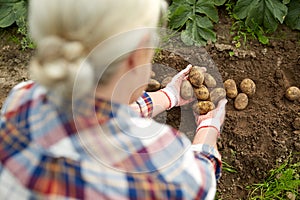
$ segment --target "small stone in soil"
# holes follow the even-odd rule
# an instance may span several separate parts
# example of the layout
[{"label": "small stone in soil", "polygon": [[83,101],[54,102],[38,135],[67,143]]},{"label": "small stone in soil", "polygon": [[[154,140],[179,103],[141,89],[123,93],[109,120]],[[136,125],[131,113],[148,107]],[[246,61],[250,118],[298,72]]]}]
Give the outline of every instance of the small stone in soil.
[{"label": "small stone in soil", "polygon": [[287,192],[286,195],[289,200],[295,200],[296,199],[296,195],[295,194],[291,192]]},{"label": "small stone in soil", "polygon": [[293,127],[297,130],[300,129],[300,118],[296,118],[293,123]]},{"label": "small stone in soil", "polygon": [[295,135],[300,135],[300,130],[297,130],[293,132]]}]

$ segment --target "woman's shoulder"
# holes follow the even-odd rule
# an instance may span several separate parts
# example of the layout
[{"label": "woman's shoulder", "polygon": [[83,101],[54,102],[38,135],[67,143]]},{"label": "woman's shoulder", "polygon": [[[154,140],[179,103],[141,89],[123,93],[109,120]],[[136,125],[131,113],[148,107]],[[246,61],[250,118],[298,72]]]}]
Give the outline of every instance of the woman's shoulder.
[{"label": "woman's shoulder", "polygon": [[3,114],[16,111],[22,107],[31,105],[34,101],[36,101],[42,97],[44,97],[46,93],[46,89],[38,84],[31,80],[24,82],[22,82],[13,87],[9,94],[8,95],[3,105],[2,109],[1,114]]}]

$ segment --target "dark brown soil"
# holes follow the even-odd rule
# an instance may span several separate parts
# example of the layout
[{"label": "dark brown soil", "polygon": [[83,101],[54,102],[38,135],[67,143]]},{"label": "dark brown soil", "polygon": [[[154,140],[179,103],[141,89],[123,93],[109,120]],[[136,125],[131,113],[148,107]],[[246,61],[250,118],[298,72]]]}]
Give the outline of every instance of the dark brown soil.
[{"label": "dark brown soil", "polygon": [[[224,171],[218,186],[218,199],[247,199],[249,192],[245,187],[256,183],[262,182],[272,168],[273,169],[287,159],[291,153],[293,156],[293,162],[300,162],[300,132],[293,127],[293,123],[295,119],[300,117],[300,100],[292,102],[286,99],[284,96],[286,89],[291,86],[295,86],[300,87],[300,32],[294,32],[283,26],[282,25],[275,34],[270,37],[270,45],[263,45],[254,40],[249,40],[246,46],[237,49],[232,42],[233,37],[230,33],[230,20],[225,17],[216,26],[216,30],[218,34],[218,40],[216,44],[207,45],[206,49],[213,60],[220,73],[224,81],[230,78],[235,80],[238,85],[245,78],[250,78],[255,82],[257,89],[256,94],[249,99],[249,104],[245,110],[239,111],[233,107],[233,100],[228,99],[226,119],[223,129],[221,141],[218,144],[224,162],[234,167],[238,171],[235,173]],[[160,56],[157,57],[157,62],[174,68],[178,71],[184,68],[188,62],[196,65],[214,67],[210,62],[210,58],[206,55],[206,59],[200,60],[205,53],[201,47],[197,49],[188,49],[180,50],[174,54],[174,52],[162,51]],[[191,124],[186,122],[193,119],[191,112],[186,109],[175,108],[168,112],[167,117],[167,123],[183,131],[192,139],[195,126],[185,127],[184,124]],[[230,50],[237,52],[233,57],[229,55]],[[154,69],[160,74],[160,69],[154,65]],[[158,120],[162,120],[159,115]],[[183,114],[185,117],[180,119]]]},{"label": "dark brown soil", "polygon": [[8,93],[11,89],[14,86],[18,83],[24,81],[28,79],[28,75],[27,66],[34,51],[29,49],[25,50],[22,50],[21,46],[15,42],[21,37],[17,35],[15,28],[4,29],[0,29],[0,35],[1,39],[0,44],[0,110],[3,103]]},{"label": "dark brown soil", "polygon": [[[270,39],[270,45],[263,45],[255,41],[248,40],[247,45],[237,49],[240,53],[230,57],[229,52],[234,50],[235,46],[232,42],[232,36],[230,30],[231,23],[227,16],[223,16],[215,28],[218,34],[218,40],[216,44],[211,44],[205,47],[215,64],[201,58],[207,52],[200,48],[188,51],[179,52],[178,54],[162,50],[155,59],[154,70],[159,70],[159,63],[167,65],[176,70],[169,72],[158,71],[156,78],[161,80],[167,73],[171,75],[182,69],[189,63],[218,68],[221,76],[218,80],[225,80],[232,77],[238,84],[245,78],[251,78],[256,83],[257,92],[249,101],[249,105],[245,110],[239,111],[234,109],[232,100],[228,101],[227,108],[226,121],[223,128],[222,137],[218,144],[224,161],[236,169],[237,173],[224,172],[218,186],[218,199],[228,200],[235,199],[247,199],[248,193],[246,186],[260,182],[265,178],[269,170],[281,163],[292,153],[294,154],[294,162],[300,162],[300,157],[296,152],[300,153],[300,133],[292,125],[294,120],[300,116],[300,101],[291,102],[284,97],[286,88],[293,85],[300,88],[300,33],[291,31],[285,27],[281,27]],[[20,45],[13,42],[14,29],[0,31],[1,38],[0,45],[0,108],[10,89],[19,82],[28,79],[27,65],[34,51],[30,50],[22,51]],[[166,123],[178,128],[183,131],[192,139],[194,127],[186,122],[194,119],[188,107],[172,109],[166,113]],[[186,117],[180,118],[184,112]]]}]

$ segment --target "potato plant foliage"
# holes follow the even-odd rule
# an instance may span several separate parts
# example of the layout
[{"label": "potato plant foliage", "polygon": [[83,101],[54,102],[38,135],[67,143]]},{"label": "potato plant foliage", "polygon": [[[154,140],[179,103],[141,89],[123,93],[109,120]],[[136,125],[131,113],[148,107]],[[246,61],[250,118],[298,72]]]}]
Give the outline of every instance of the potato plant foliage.
[{"label": "potato plant foliage", "polygon": [[226,4],[232,4],[233,10],[233,15],[236,20],[243,20],[246,26],[250,28],[255,35],[260,39],[263,44],[266,39],[262,40],[264,33],[272,33],[277,29],[278,25],[285,23],[292,29],[300,30],[300,0],[239,0],[235,1],[229,0],[173,0],[169,9],[169,26],[171,29],[181,31],[181,38],[184,43],[188,45],[199,45],[197,46],[205,45],[209,41],[216,42],[216,34],[213,30],[213,23],[217,23],[219,21],[218,12],[218,6]]},{"label": "potato plant foliage", "polygon": [[285,22],[291,29],[300,30],[300,1],[298,0],[291,0],[291,2],[287,5],[288,7],[288,13],[285,19]]},{"label": "potato plant foliage", "polygon": [[27,7],[28,3],[27,0],[0,0],[0,27],[3,28],[11,26],[12,24],[16,22],[16,24],[20,27],[24,26],[25,22],[27,18]]},{"label": "potato plant foliage", "polygon": [[[276,30],[279,23],[286,23],[291,29],[300,30],[300,0],[214,0],[172,0],[169,9],[169,27],[174,30],[181,31],[181,38],[184,43],[188,45],[196,45],[200,46],[204,45],[209,41],[216,42],[216,34],[213,30],[214,24],[219,21],[218,12],[218,7],[227,4],[232,4],[234,16],[237,20],[243,20],[248,28],[249,26],[259,39],[263,32],[273,32]],[[22,35],[27,35],[27,12],[28,0],[0,0],[0,28],[6,28],[16,23],[19,28]]]},{"label": "potato plant foliage", "polygon": [[216,6],[223,5],[227,0],[173,0],[169,8],[170,13],[169,18],[169,27],[172,29],[181,31],[181,38],[184,43],[188,45],[199,45],[197,46],[205,45],[207,41],[216,42],[216,34],[213,30],[213,22],[215,23],[219,21],[218,12]]},{"label": "potato plant foliage", "polygon": [[277,28],[278,24],[281,23],[281,24],[285,22],[291,29],[296,29],[300,30],[300,0],[238,0],[234,8],[234,12],[239,19],[245,19],[245,24],[252,28],[256,27],[257,25],[261,26],[268,32],[274,32]]}]

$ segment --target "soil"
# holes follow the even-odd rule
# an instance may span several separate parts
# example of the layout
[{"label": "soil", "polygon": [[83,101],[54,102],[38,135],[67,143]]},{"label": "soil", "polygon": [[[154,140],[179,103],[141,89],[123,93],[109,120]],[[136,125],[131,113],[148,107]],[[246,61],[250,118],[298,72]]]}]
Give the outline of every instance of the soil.
[{"label": "soil", "polygon": [[[224,162],[235,168],[236,173],[224,171],[218,185],[218,199],[228,200],[235,199],[247,199],[249,192],[246,187],[255,183],[262,182],[270,170],[274,168],[287,159],[292,152],[294,162],[300,162],[300,131],[293,126],[294,120],[300,117],[300,101],[289,101],[284,96],[286,89],[290,86],[300,87],[300,33],[292,31],[281,25],[275,35],[270,35],[270,44],[263,45],[254,40],[248,40],[245,46],[236,49],[232,41],[234,35],[230,35],[231,19],[221,13],[220,22],[214,27],[218,37],[216,44],[209,44],[205,48],[187,49],[180,49],[176,52],[162,50],[156,57],[153,69],[156,73],[156,79],[160,80],[169,75],[173,75],[190,63],[201,66],[206,66],[210,70],[218,69],[221,75],[217,79],[219,84],[224,80],[231,78],[239,83],[245,78],[251,78],[256,84],[257,90],[254,96],[249,99],[249,104],[245,110],[239,111],[233,107],[233,100],[228,99],[226,119],[222,132],[222,136],[218,146]],[[14,43],[15,28],[1,30],[0,53],[0,109],[8,93],[13,86],[20,82],[28,79],[27,65],[34,52],[33,50],[22,50],[19,44]],[[186,133],[191,140],[195,126],[188,122],[194,119],[189,106],[180,108],[174,108],[157,117],[158,121],[162,120]],[[169,66],[170,72],[162,71],[160,65]],[[233,50],[236,55],[229,55]]]}]

